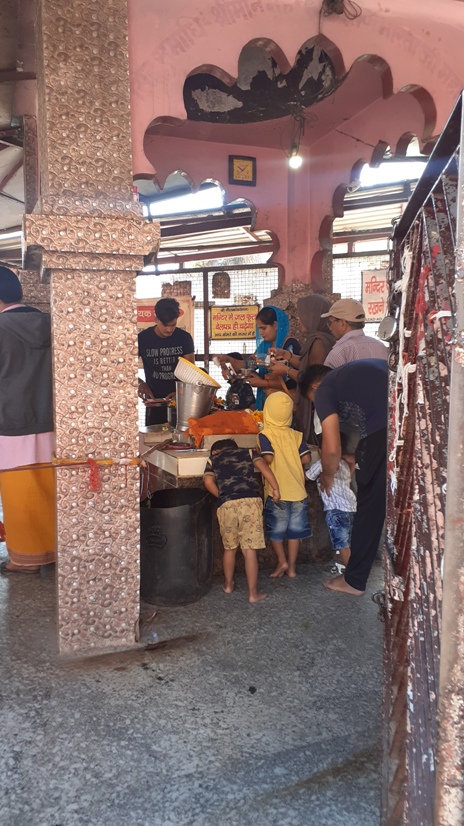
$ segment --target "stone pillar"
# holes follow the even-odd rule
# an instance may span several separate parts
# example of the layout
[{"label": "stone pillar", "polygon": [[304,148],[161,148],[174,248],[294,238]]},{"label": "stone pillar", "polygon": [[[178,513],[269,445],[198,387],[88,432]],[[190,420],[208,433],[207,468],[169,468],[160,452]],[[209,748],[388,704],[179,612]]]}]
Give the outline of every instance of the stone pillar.
[{"label": "stone pillar", "polygon": [[18,275],[23,291],[23,300],[25,304],[35,307],[43,312],[50,313],[50,283],[40,281],[39,273],[35,270],[21,270]]},{"label": "stone pillar", "polygon": [[[126,0],[81,0],[76,4],[64,4],[59,0],[37,0],[37,69],[39,104],[38,138],[41,194],[33,213],[25,216],[26,268],[39,267],[43,279],[50,278],[55,388],[55,418],[58,460],[132,460],[138,452],[135,274],[143,265],[143,255],[157,247],[159,227],[144,224],[140,205],[132,200],[127,39]],[[139,611],[139,512],[138,467],[116,464],[102,469],[100,492],[89,486],[89,467],[57,467],[58,539],[57,571],[59,652],[89,652],[135,644]]]}]

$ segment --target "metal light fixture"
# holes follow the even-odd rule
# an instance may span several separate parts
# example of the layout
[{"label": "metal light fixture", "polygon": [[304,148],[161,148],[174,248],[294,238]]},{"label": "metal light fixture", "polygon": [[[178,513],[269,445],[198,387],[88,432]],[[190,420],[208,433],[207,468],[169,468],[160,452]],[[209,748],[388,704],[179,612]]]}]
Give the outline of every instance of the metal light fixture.
[{"label": "metal light fixture", "polygon": [[300,168],[303,162],[303,160],[299,152],[299,148],[297,145],[293,145],[288,160],[288,164],[291,169],[296,170]]},{"label": "metal light fixture", "polygon": [[300,144],[302,136],[304,133],[305,118],[303,112],[299,112],[296,114],[292,114],[293,122],[291,145],[290,152],[287,157],[289,166],[291,169],[296,170],[302,166],[303,160],[300,154]]}]

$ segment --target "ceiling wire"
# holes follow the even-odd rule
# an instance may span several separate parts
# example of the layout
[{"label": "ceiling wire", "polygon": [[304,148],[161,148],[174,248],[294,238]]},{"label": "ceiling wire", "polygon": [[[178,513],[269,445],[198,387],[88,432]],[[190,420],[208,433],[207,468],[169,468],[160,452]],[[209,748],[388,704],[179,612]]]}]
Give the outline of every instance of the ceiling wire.
[{"label": "ceiling wire", "polygon": [[345,132],[335,127],[334,131],[343,136],[350,138],[355,141],[364,145],[375,149],[376,145],[367,142],[355,136]]},{"label": "ceiling wire", "polygon": [[318,30],[320,35],[321,31],[322,17],[328,17],[335,14],[344,16],[349,20],[354,20],[361,16],[362,10],[360,6],[353,0],[323,0],[319,12],[319,21]]}]

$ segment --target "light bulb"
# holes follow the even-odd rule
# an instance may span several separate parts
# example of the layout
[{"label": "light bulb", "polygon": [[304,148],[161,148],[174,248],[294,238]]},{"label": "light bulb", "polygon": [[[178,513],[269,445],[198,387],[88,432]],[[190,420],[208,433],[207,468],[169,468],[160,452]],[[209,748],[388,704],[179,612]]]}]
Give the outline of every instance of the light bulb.
[{"label": "light bulb", "polygon": [[297,153],[295,153],[290,156],[288,160],[288,163],[291,169],[298,169],[302,166],[303,161],[302,157]]}]

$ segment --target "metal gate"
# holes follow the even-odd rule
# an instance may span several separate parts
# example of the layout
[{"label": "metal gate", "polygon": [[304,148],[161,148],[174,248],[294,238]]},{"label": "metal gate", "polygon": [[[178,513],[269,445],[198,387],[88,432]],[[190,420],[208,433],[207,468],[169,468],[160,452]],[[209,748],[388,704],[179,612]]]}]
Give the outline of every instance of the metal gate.
[{"label": "metal gate", "polygon": [[[462,426],[455,416],[450,423],[450,394],[457,393],[462,403],[460,351],[456,297],[460,289],[455,266],[463,252],[463,217],[457,202],[463,203],[464,184],[458,173],[462,143],[462,104],[460,100],[398,225],[394,228],[390,267],[390,312],[396,323],[390,353],[391,381],[387,519],[385,639],[383,826],[456,826],[464,822],[462,747],[464,743],[463,685],[459,689],[462,703],[452,710],[450,696],[462,675],[462,647],[451,627],[453,611],[459,615],[463,641],[464,587],[460,603],[456,601],[460,569],[452,571],[460,552],[461,582],[464,586],[464,565],[462,520],[457,531],[447,507],[451,488],[459,491],[458,501],[462,501],[461,473],[457,450],[462,448]],[[460,728],[450,744],[450,713]],[[446,639],[446,662],[439,659]]]},{"label": "metal gate", "polygon": [[[196,360],[203,363],[206,370],[225,388],[227,387],[220,370],[211,360],[215,354],[233,351],[252,353],[257,349],[255,339],[248,340],[237,337],[231,340],[210,341],[210,311],[212,307],[225,306],[256,305],[261,308],[264,303],[279,286],[282,276],[281,266],[277,265],[251,263],[239,265],[202,267],[169,271],[165,270],[156,275],[150,274],[152,279],[156,279],[158,297],[189,295],[194,299],[194,339],[196,347]],[[145,279],[148,273],[139,277]]]}]

